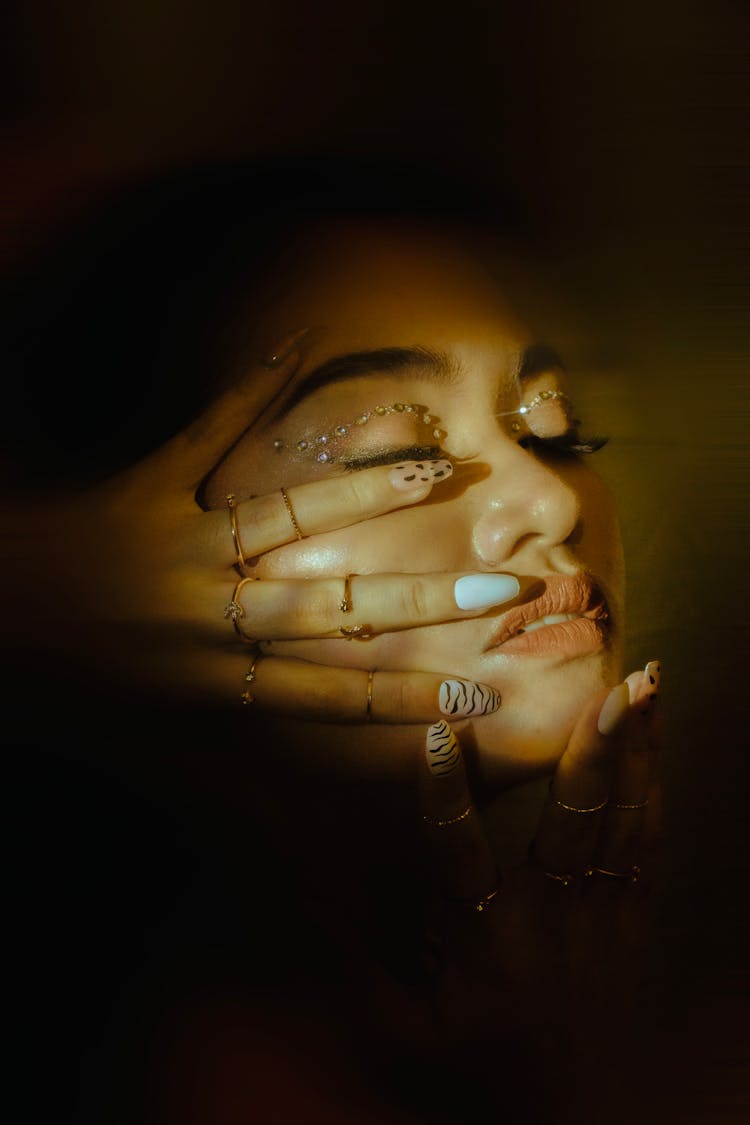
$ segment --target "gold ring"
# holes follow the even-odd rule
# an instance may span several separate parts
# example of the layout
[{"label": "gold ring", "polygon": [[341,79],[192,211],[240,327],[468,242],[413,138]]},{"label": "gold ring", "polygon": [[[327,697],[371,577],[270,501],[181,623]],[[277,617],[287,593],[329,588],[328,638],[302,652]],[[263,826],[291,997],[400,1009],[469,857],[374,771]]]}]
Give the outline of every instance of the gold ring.
[{"label": "gold ring", "polygon": [[235,494],[228,494],[226,498],[230,516],[231,533],[236,556],[235,568],[244,576],[246,575],[246,562],[242,548],[239,533],[236,509],[236,499]]},{"label": "gold ring", "polygon": [[609,869],[605,869],[595,866],[591,867],[586,873],[589,876],[597,874],[620,880],[624,880],[634,884],[639,882],[641,870],[639,866],[634,864],[629,870],[623,871],[617,871]]},{"label": "gold ring", "polygon": [[224,609],[224,618],[231,618],[234,629],[244,642],[252,644],[256,643],[250,636],[243,631],[240,625],[240,619],[245,616],[244,608],[238,600],[240,591],[245,584],[256,580],[253,578],[244,577],[236,585],[233,592],[231,600]]},{"label": "gold ring", "polygon": [[[255,668],[262,654],[257,651],[245,676],[245,681],[250,684],[255,680],[256,676]],[[255,702],[255,697],[250,690],[246,688],[241,694],[240,698],[243,705],[248,705]]]},{"label": "gold ring", "polygon": [[[546,878],[559,883],[566,888],[575,882],[575,877],[572,873],[566,872],[553,872],[546,869],[536,856],[535,842],[532,840],[528,847],[527,852],[529,861],[542,872]],[[585,875],[591,874],[590,869],[586,869]]]},{"label": "gold ring", "polygon": [[338,631],[348,640],[356,639],[361,640],[366,640],[375,635],[372,631],[372,626],[368,624],[360,624],[353,626],[341,626]]},{"label": "gold ring", "polygon": [[281,487],[280,491],[297,539],[301,540],[305,538],[298,523],[292,504],[285,487]]},{"label": "gold ring", "polygon": [[424,821],[433,827],[441,828],[461,822],[467,818],[472,812],[472,806],[470,805],[457,815],[449,818],[431,818],[423,816]]},{"label": "gold ring", "polygon": [[340,610],[344,613],[348,613],[353,610],[353,606],[351,590],[351,579],[357,575],[353,574],[347,574],[344,579],[344,590],[342,599],[339,606]]},{"label": "gold ring", "polygon": [[484,911],[499,893],[499,888],[496,887],[492,890],[487,895],[480,899],[475,903],[473,908],[476,912],[480,913]]},{"label": "gold ring", "polygon": [[567,811],[583,814],[598,812],[606,806],[608,802],[606,799],[600,803],[594,806],[582,808],[569,805],[556,798],[552,790],[552,782],[550,782],[549,793],[552,800],[557,806]]},{"label": "gold ring", "polygon": [[372,701],[373,687],[374,669],[368,672],[366,700],[366,722],[372,722]]}]

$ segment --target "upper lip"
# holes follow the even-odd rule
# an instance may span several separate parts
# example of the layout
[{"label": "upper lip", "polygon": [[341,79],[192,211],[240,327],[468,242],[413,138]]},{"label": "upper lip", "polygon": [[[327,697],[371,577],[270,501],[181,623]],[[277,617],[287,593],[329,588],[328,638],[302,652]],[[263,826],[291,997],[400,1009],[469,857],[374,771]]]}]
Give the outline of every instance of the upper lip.
[{"label": "upper lip", "polygon": [[[529,624],[548,615],[571,613],[577,613],[592,620],[605,620],[609,616],[607,604],[602,589],[592,577],[582,571],[571,576],[555,573],[543,576],[539,580],[543,585],[543,589],[532,600],[516,606],[502,615],[498,626],[489,637],[485,650],[500,646]],[[533,590],[538,591],[538,584],[534,584]]]}]

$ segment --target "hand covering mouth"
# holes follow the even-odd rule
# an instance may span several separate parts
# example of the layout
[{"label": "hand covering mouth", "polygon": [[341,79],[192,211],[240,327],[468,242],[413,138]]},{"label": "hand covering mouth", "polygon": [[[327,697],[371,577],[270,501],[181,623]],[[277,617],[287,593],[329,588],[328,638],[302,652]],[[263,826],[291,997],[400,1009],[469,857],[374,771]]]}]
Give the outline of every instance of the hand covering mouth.
[{"label": "hand covering mouth", "polygon": [[570,576],[557,573],[541,576],[539,583],[534,583],[530,591],[537,593],[533,599],[514,607],[502,615],[489,637],[484,651],[497,648],[513,638],[546,626],[551,626],[578,618],[583,618],[604,624],[610,616],[602,589],[591,576],[582,571]]}]

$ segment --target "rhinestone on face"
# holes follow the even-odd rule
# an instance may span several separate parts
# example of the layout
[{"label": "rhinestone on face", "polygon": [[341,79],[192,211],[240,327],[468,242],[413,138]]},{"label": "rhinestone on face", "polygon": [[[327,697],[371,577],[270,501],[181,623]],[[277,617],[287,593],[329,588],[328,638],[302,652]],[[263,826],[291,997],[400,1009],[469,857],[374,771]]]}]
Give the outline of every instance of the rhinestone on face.
[{"label": "rhinestone on face", "polygon": [[317,457],[318,462],[329,462],[329,454],[326,452],[321,452]]},{"label": "rhinestone on face", "polygon": [[347,431],[347,427],[342,425],[336,427],[335,431],[336,435],[341,437],[346,435]]},{"label": "rhinestone on face", "polygon": [[403,412],[405,409],[405,404],[399,402],[393,404],[393,410],[399,413]]},{"label": "rhinestone on face", "polygon": [[281,451],[284,447],[284,442],[280,439],[276,439],[273,443],[273,447],[277,452]]},{"label": "rhinestone on face", "polygon": [[432,421],[432,418],[430,414],[427,413],[422,416],[422,420],[424,423],[429,425]]},{"label": "rhinestone on face", "polygon": [[302,451],[306,450],[308,447],[308,442],[304,440],[298,441],[296,446],[297,450]]},{"label": "rhinestone on face", "polygon": [[381,416],[385,415],[387,411],[385,406],[380,405],[375,407],[375,411],[374,411],[377,415]]}]

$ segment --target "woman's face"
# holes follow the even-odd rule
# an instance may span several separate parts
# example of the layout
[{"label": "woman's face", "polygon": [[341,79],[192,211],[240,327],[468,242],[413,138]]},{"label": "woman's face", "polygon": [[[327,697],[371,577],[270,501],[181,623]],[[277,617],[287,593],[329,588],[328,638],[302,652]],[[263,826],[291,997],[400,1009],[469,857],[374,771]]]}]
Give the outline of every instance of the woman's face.
[{"label": "woman's face", "polygon": [[[507,606],[468,620],[385,635],[354,643],[341,639],[273,643],[267,650],[328,664],[383,669],[428,671],[480,681],[499,690],[503,704],[495,714],[457,724],[464,748],[481,781],[494,788],[547,771],[559,757],[581,705],[594,690],[620,677],[623,575],[620,539],[613,502],[587,457],[544,446],[542,440],[569,432],[573,415],[564,398],[540,396],[541,392],[564,391],[575,396],[553,354],[538,349],[513,310],[512,282],[499,271],[500,284],[453,241],[403,228],[349,224],[327,229],[307,243],[256,333],[258,346],[265,349],[291,331],[308,327],[300,369],[280,400],[254,424],[211,476],[204,494],[207,505],[220,509],[229,490],[242,499],[384,463],[447,455],[455,464],[452,479],[435,486],[428,500],[371,521],[286,546],[260,559],[257,577],[298,577],[395,572],[503,572],[519,576],[528,601],[543,588],[538,582],[560,583],[562,599],[544,611],[581,614],[602,596],[609,616],[596,628],[539,622],[514,641],[506,637]],[[358,761],[385,771],[398,760],[399,749],[424,740],[424,729],[372,726],[357,731]],[[304,739],[331,756],[332,741],[351,754],[352,728],[301,724]],[[420,409],[393,410],[396,403]]]}]

